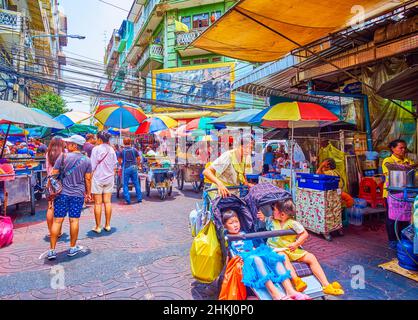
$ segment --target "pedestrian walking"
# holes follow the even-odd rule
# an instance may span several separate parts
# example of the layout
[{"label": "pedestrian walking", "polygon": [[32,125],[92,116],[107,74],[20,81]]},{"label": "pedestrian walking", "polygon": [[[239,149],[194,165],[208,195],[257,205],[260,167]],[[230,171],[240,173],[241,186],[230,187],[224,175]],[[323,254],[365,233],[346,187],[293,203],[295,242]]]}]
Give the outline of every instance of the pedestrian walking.
[{"label": "pedestrian walking", "polygon": [[97,144],[92,151],[91,159],[93,171],[92,178],[92,193],[94,197],[94,210],[96,225],[92,230],[97,233],[102,232],[101,222],[102,206],[104,203],[105,211],[105,231],[111,231],[111,227],[110,225],[112,210],[111,198],[114,187],[115,171],[117,163],[117,158],[115,150],[109,143],[111,136],[108,132],[102,131],[97,134]]},{"label": "pedestrian walking", "polygon": [[123,193],[126,204],[130,205],[131,201],[129,191],[129,184],[131,180],[133,184],[135,189],[138,204],[142,202],[142,194],[141,187],[138,175],[138,170],[142,163],[142,158],[140,154],[136,149],[132,147],[132,142],[130,138],[125,138],[123,141],[124,147],[122,151],[118,155],[118,159],[122,169],[122,173]]},{"label": "pedestrian walking", "polygon": [[64,220],[67,214],[69,215],[70,225],[70,248],[67,256],[73,256],[79,253],[83,248],[80,246],[76,245],[79,229],[79,222],[84,202],[91,200],[91,176],[92,168],[90,159],[81,153],[85,140],[82,136],[74,135],[64,140],[69,153],[62,153],[56,160],[52,174],[64,173],[64,177],[62,181],[62,192],[54,199],[54,219],[51,230],[50,248],[47,258],[50,260],[56,259],[56,242]]},{"label": "pedestrian walking", "polygon": [[[59,157],[64,153],[65,144],[61,137],[54,137],[51,141],[47,149],[46,154],[46,165],[47,177],[51,176],[56,162]],[[47,224],[48,228],[48,235],[50,236],[54,218],[54,203],[53,199],[48,199],[48,207],[46,215]],[[61,229],[57,238],[59,238],[62,234]]]}]

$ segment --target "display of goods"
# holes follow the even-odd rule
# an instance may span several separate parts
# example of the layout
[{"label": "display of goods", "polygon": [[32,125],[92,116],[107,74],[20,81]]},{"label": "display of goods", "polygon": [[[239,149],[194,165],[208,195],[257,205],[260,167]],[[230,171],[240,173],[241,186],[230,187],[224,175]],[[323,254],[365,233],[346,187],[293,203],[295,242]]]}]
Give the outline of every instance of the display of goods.
[{"label": "display of goods", "polygon": [[12,165],[10,164],[4,163],[6,164],[1,164],[0,167],[0,175],[3,175],[14,174],[14,169]]}]

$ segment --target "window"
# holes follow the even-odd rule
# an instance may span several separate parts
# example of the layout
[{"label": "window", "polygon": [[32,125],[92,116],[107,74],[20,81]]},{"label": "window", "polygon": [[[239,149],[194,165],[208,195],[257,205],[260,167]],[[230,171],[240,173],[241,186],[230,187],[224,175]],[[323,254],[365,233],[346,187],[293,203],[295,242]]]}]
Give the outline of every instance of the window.
[{"label": "window", "polygon": [[186,24],[188,28],[191,29],[191,17],[189,16],[185,17],[183,17],[181,18],[181,22],[185,24],[185,26]]},{"label": "window", "polygon": [[204,63],[209,63],[209,59],[207,58],[203,58],[205,59],[201,59],[201,63],[203,64]]},{"label": "window", "polygon": [[212,62],[221,62],[221,57],[216,57],[212,59]]},{"label": "window", "polygon": [[220,18],[222,14],[221,11],[214,11],[216,12],[212,12],[211,15],[211,20],[210,18],[211,24],[213,23]]},{"label": "window", "polygon": [[182,61],[182,63],[183,66],[187,66],[191,65],[191,61],[189,60],[186,60]]},{"label": "window", "polygon": [[209,26],[209,14],[207,13],[202,13],[204,14],[194,15],[193,18],[193,29],[203,28]]},{"label": "window", "polygon": [[193,64],[200,64],[201,63],[201,59],[195,59],[194,61],[193,59]]}]

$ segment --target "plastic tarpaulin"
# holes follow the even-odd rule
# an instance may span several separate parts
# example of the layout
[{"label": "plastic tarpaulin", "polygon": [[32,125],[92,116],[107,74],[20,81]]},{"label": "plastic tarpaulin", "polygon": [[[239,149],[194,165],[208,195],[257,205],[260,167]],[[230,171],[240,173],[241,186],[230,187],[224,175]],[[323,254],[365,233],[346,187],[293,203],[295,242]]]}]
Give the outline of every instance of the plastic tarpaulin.
[{"label": "plastic tarpaulin", "polygon": [[326,158],[330,158],[334,159],[336,164],[336,168],[335,171],[337,171],[340,177],[340,178],[343,182],[343,191],[348,192],[347,184],[347,180],[345,160],[345,153],[340,150],[336,148],[331,144],[328,144],[328,146],[324,148],[321,148],[319,154],[320,163],[322,163]]},{"label": "plastic tarpaulin", "polygon": [[[371,120],[373,136],[373,148],[378,151],[384,149],[388,149],[388,145],[392,140],[400,138],[405,140],[408,145],[408,149],[413,152],[417,151],[415,146],[416,134],[416,121],[412,115],[394,103],[377,95],[367,87],[363,85],[363,93],[368,95],[369,99],[369,111]],[[362,77],[364,82],[375,88],[379,88],[384,83],[391,79],[404,70],[408,68],[404,60],[400,59],[392,58],[375,65],[375,66],[362,69]],[[406,107],[407,103],[400,102],[400,104]],[[410,108],[411,112],[414,109]]]},{"label": "plastic tarpaulin", "polygon": [[197,38],[191,45],[208,51],[246,61],[259,62],[266,62],[276,60],[299,46],[274,32],[277,32],[303,45],[308,44],[350,25],[350,23],[356,23],[361,19],[366,19],[371,16],[392,8],[401,4],[395,1],[369,0],[363,1],[355,0],[335,1],[331,2],[323,0],[241,0],[214,24]]}]

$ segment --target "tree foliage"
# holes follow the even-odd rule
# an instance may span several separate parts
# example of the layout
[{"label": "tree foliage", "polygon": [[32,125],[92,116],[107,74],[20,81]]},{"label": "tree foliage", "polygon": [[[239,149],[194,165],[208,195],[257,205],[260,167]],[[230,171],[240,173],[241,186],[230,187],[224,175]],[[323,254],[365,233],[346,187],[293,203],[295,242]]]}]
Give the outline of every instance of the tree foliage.
[{"label": "tree foliage", "polygon": [[69,109],[67,108],[65,100],[60,96],[52,92],[47,92],[35,97],[33,103],[29,106],[32,107],[37,108],[46,112],[53,117],[55,117],[59,115],[69,111]]}]

